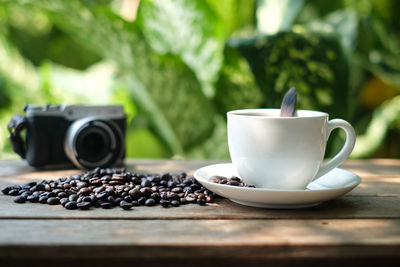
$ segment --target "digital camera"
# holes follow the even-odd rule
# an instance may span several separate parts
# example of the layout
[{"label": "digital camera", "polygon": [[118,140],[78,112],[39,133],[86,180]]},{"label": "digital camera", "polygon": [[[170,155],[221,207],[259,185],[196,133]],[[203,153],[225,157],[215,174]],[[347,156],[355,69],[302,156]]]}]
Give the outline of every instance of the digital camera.
[{"label": "digital camera", "polygon": [[[10,138],[14,151],[27,160],[30,165],[36,167],[47,165],[52,165],[72,162],[77,168],[88,169],[99,167],[107,167],[115,164],[121,161],[125,155],[125,139],[126,117],[121,106],[99,106],[65,105],[58,106],[49,104],[44,107],[31,105],[26,105],[25,110],[26,116],[15,115],[11,120],[8,126],[10,133]],[[21,136],[20,131],[26,128],[26,134],[25,143]]]}]

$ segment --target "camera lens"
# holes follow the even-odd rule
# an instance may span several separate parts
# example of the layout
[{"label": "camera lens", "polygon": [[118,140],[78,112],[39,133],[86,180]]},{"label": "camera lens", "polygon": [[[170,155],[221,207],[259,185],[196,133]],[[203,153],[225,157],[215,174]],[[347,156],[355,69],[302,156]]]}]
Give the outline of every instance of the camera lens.
[{"label": "camera lens", "polygon": [[65,151],[70,160],[78,167],[82,168],[107,167],[116,162],[117,160],[122,158],[124,151],[124,142],[121,130],[111,121],[105,121],[93,118],[84,118],[73,123],[68,130],[65,141]]}]

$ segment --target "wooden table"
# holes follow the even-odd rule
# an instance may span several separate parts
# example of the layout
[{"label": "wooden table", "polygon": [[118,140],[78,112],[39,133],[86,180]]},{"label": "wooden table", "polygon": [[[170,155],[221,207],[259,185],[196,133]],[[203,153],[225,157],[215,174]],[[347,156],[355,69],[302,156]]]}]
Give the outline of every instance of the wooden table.
[{"label": "wooden table", "polygon": [[[312,265],[320,263],[324,266],[350,265],[355,266],[368,263],[400,266],[400,160],[373,159],[375,160],[349,160],[342,167],[359,174],[364,181],[355,189],[346,195],[313,208],[298,210],[274,210],[245,207],[223,198],[208,206],[188,205],[177,208],[147,207],[137,207],[130,211],[117,208],[111,210],[97,209],[87,211],[67,210],[61,207],[37,204],[15,204],[12,197],[0,195],[0,266],[18,266],[55,264],[59,266],[83,265],[108,266],[112,264],[134,264],[143,263],[160,266],[194,266],[242,264],[248,266],[259,266],[263,263],[274,263],[280,266],[292,266],[297,264]],[[77,173],[77,170],[36,170],[27,166],[25,162],[1,160],[0,165],[0,188],[8,185],[42,179],[52,179]],[[198,168],[214,162],[204,161],[137,160],[126,160],[127,170],[162,172],[193,171]]]}]

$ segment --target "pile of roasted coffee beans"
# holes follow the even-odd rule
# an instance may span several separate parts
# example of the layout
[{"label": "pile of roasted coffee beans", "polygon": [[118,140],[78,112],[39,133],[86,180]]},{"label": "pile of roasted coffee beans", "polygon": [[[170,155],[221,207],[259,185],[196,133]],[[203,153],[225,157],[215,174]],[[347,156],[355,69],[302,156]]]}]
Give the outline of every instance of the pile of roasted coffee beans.
[{"label": "pile of roasted coffee beans", "polygon": [[233,186],[246,187],[255,188],[255,186],[253,185],[249,185],[243,182],[239,177],[233,176],[229,178],[222,176],[212,176],[211,178],[210,176],[210,181],[214,183],[223,184]]},{"label": "pile of roasted coffee beans", "polygon": [[80,209],[84,210],[93,207],[99,207],[107,209],[119,206],[125,210],[129,210],[134,206],[154,206],[158,204],[166,208],[171,207],[177,207],[184,204],[195,203],[202,205],[212,201],[216,196],[214,193],[201,186],[193,177],[189,177],[184,173],[173,175],[168,173],[162,174],[142,174],[130,172],[126,172],[124,168],[103,169],[97,168],[82,174],[79,174],[54,180],[35,182],[28,183],[24,185],[17,185],[9,186],[3,189],[1,193],[12,196],[15,196],[14,203],[22,203],[28,202],[55,205],[61,204],[67,209]]}]

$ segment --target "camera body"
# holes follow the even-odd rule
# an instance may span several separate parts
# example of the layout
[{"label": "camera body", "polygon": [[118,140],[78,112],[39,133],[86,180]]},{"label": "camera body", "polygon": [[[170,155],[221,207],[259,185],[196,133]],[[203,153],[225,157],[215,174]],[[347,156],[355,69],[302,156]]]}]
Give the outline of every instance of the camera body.
[{"label": "camera body", "polygon": [[44,107],[29,105],[25,107],[26,114],[25,118],[26,122],[26,159],[31,166],[40,167],[38,166],[61,164],[72,162],[76,166],[80,168],[87,169],[98,167],[107,167],[119,162],[125,157],[125,139],[126,117],[121,106],[109,106],[57,105],[48,105]]}]

